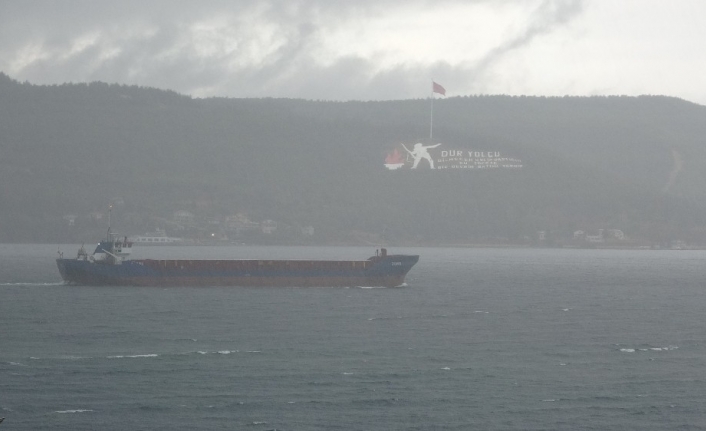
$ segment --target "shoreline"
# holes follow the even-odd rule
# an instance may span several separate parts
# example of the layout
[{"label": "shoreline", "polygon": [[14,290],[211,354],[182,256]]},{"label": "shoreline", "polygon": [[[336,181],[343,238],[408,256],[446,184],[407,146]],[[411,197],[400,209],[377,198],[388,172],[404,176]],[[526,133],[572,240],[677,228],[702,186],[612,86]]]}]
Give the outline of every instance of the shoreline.
[{"label": "shoreline", "polygon": [[[135,244],[135,247],[146,248],[179,247],[307,247],[355,247],[386,248],[390,249],[399,248],[457,248],[480,249],[569,249],[596,250],[613,250],[676,251],[687,251],[706,250],[706,245],[689,245],[677,248],[663,247],[644,245],[622,245],[618,244],[581,246],[581,245],[566,245],[547,246],[522,244],[490,243],[394,243],[376,244],[339,241],[324,243],[263,243],[223,242],[201,242],[173,244]],[[0,242],[0,245],[42,245],[61,246],[82,244],[79,242],[53,242],[49,243],[43,242]]]}]

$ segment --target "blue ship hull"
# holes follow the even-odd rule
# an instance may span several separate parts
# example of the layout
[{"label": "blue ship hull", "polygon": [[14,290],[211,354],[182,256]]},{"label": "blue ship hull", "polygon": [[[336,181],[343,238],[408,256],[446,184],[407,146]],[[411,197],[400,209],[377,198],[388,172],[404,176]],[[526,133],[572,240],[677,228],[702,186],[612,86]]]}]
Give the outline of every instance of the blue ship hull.
[{"label": "blue ship hull", "polygon": [[364,261],[275,260],[128,260],[117,263],[94,262],[88,259],[57,259],[57,265],[65,283],[83,285],[148,286],[288,286],[315,287],[358,286],[378,286],[393,287],[402,285],[408,271],[417,263],[419,255],[385,255],[372,257]]}]

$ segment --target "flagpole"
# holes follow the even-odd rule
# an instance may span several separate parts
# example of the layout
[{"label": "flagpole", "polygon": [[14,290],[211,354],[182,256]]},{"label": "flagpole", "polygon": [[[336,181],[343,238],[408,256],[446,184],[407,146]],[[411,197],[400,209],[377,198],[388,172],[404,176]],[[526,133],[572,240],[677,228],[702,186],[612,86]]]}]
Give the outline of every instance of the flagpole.
[{"label": "flagpole", "polygon": [[433,125],[433,106],[434,94],[434,90],[433,79],[432,81],[431,101],[430,120],[430,143],[432,143]]}]

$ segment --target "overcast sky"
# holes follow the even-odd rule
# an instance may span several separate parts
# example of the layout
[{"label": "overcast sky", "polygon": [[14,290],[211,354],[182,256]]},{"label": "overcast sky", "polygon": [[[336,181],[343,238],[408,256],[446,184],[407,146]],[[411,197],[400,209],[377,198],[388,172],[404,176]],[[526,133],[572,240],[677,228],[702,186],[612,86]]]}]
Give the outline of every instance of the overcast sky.
[{"label": "overcast sky", "polygon": [[706,105],[706,59],[703,46],[706,39],[706,0],[239,0],[108,0],[0,0],[0,70],[13,78],[38,84],[99,81],[163,88],[198,97],[285,97],[332,100],[381,100],[429,97],[432,78],[444,86],[448,96],[480,94],[571,95],[664,94]]}]

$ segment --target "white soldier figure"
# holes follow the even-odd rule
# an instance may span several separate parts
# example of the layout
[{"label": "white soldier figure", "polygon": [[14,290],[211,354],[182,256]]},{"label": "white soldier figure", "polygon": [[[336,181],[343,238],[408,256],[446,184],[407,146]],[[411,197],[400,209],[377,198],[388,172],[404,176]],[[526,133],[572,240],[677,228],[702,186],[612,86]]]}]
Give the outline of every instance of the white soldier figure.
[{"label": "white soldier figure", "polygon": [[413,151],[410,151],[403,143],[402,145],[405,150],[413,157],[414,161],[411,169],[416,169],[421,159],[424,159],[428,161],[431,169],[434,169],[434,164],[432,159],[430,155],[427,150],[431,148],[435,148],[441,145],[441,143],[435,144],[437,145],[424,146],[420,143],[416,143],[413,148]]}]

